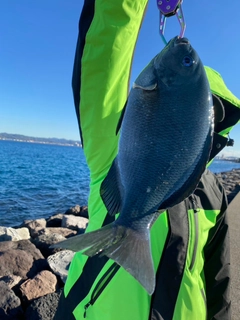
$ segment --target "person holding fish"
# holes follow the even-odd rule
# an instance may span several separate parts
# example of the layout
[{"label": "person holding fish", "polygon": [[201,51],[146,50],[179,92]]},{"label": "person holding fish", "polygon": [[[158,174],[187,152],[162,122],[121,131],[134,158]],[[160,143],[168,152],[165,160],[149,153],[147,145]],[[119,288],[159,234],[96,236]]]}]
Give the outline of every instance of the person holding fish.
[{"label": "person holding fish", "polygon": [[[135,81],[128,96],[128,84],[133,53],[139,30],[146,8],[147,0],[130,1],[126,0],[105,1],[85,0],[79,23],[79,32],[73,74],[73,92],[83,148],[90,171],[89,224],[85,234],[71,238],[54,246],[76,251],[56,314],[54,319],[129,320],[179,320],[230,319],[230,295],[229,245],[227,215],[227,199],[222,186],[214,175],[206,169],[207,165],[228,143],[227,135],[240,118],[240,102],[227,88],[220,74],[208,67],[203,66],[198,55],[184,35],[185,24],[180,1],[159,1],[160,17],[160,32],[166,46],[146,67]],[[164,36],[165,18],[175,14],[178,18],[181,28],[180,36],[174,38],[167,43]]]}]

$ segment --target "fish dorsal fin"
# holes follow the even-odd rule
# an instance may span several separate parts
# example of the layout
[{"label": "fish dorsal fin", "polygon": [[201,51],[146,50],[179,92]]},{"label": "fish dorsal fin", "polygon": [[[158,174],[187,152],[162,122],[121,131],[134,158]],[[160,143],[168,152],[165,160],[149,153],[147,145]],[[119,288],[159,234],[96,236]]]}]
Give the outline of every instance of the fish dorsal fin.
[{"label": "fish dorsal fin", "polygon": [[121,127],[125,112],[128,100],[127,100],[123,108],[118,122],[116,130],[116,135],[117,135]]},{"label": "fish dorsal fin", "polygon": [[114,215],[120,212],[122,203],[122,199],[123,189],[120,179],[117,159],[115,158],[109,171],[107,175],[103,181],[100,188],[100,194],[105,205],[108,211],[109,216],[110,215]]},{"label": "fish dorsal fin", "polygon": [[155,70],[153,61],[151,61],[143,70],[140,74],[135,81],[133,85],[133,89],[138,88],[142,89],[143,90],[150,91],[154,90],[157,86],[157,79],[155,74]]}]

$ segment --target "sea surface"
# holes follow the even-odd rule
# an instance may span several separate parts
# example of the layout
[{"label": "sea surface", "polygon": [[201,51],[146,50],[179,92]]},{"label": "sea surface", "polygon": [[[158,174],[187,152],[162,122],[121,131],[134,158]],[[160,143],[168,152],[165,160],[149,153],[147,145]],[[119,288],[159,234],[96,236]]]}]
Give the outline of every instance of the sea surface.
[{"label": "sea surface", "polygon": [[83,150],[79,147],[73,147],[53,145],[8,141],[0,141],[0,226],[14,226],[20,224],[26,219],[46,218],[57,213],[63,213],[68,209],[76,205],[87,205],[87,201],[89,190],[89,171],[84,157]]},{"label": "sea surface", "polygon": [[[89,172],[82,149],[78,147],[74,147],[7,141],[0,141],[0,226],[16,226],[21,224],[24,220],[28,219],[47,218],[54,214],[63,213],[68,209],[76,205],[87,205],[89,189]],[[222,160],[214,160],[209,169],[215,173],[232,170],[234,168],[240,168],[240,163],[236,163]]]}]

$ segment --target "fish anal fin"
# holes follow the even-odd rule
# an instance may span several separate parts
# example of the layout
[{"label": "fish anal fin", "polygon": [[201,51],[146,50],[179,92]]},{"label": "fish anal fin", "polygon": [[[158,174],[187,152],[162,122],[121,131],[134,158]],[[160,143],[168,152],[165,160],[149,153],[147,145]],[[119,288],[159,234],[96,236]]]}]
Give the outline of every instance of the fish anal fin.
[{"label": "fish anal fin", "polygon": [[114,215],[120,212],[121,208],[122,201],[122,197],[123,189],[119,175],[119,172],[117,159],[116,158],[113,162],[111,167],[107,175],[103,181],[100,188],[100,194],[105,205],[108,211],[109,216],[110,215]]}]

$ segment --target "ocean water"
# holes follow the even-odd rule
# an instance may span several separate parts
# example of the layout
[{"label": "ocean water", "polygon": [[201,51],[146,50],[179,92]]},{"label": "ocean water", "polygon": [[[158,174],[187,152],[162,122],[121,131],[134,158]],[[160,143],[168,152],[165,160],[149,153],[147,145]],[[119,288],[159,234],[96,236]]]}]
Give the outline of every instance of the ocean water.
[{"label": "ocean water", "polygon": [[[63,213],[72,206],[78,205],[87,205],[89,189],[89,172],[82,149],[77,147],[72,147],[52,145],[48,145],[8,141],[0,141],[0,226],[16,226],[22,223],[26,219],[47,218],[54,214]],[[234,168],[240,168],[240,163],[236,163],[219,160],[214,160],[210,167],[213,172],[218,172],[229,171]]]},{"label": "ocean water", "polygon": [[76,204],[83,205],[87,205],[87,201],[89,190],[89,171],[84,158],[83,149],[76,147],[72,147],[53,145],[36,144],[10,141],[0,141],[0,226],[14,226],[20,224],[26,219],[46,218],[57,213],[63,213],[68,209]]},{"label": "ocean water", "polygon": [[211,164],[208,169],[215,173],[225,172],[230,171],[234,169],[240,169],[240,163],[233,162],[229,161],[225,161],[220,159],[214,159],[214,160]]}]

